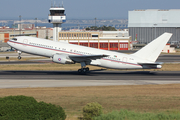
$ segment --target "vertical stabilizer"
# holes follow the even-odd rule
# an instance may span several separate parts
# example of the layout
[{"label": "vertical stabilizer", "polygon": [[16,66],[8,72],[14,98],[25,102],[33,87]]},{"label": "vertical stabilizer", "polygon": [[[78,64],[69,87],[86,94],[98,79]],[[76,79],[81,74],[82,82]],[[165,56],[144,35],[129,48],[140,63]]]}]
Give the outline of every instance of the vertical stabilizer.
[{"label": "vertical stabilizer", "polygon": [[169,40],[171,38],[172,34],[173,33],[165,33],[163,34],[151,42],[141,49],[135,53],[133,55],[140,58],[151,62],[155,62],[162,51]]}]

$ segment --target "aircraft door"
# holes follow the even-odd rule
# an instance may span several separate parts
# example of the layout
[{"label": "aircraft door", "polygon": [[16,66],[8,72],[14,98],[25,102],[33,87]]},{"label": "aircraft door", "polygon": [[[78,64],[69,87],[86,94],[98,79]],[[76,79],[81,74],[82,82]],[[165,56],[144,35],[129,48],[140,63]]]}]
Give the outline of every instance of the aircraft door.
[{"label": "aircraft door", "polygon": [[123,57],[122,62],[123,60],[123,64],[126,64],[127,62],[127,57]]},{"label": "aircraft door", "polygon": [[28,40],[26,39],[24,39],[23,42],[24,44],[22,45],[26,46],[28,44]]}]

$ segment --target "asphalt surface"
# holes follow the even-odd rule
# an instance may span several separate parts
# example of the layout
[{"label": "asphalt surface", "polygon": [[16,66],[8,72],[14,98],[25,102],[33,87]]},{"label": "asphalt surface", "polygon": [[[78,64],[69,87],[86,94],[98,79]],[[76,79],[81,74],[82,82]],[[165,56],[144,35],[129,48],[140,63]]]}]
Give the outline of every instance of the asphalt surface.
[{"label": "asphalt surface", "polygon": [[0,71],[0,88],[15,88],[36,87],[68,87],[87,86],[100,86],[121,85],[137,85],[158,84],[175,84],[180,83],[180,71],[160,71],[156,72],[146,71],[102,71],[98,70],[100,71],[90,71],[89,73],[85,74],[79,74],[78,72],[74,71]]},{"label": "asphalt surface", "polygon": [[0,64],[43,64],[48,62],[43,61],[45,62],[41,61],[0,61]]},{"label": "asphalt surface", "polygon": [[163,62],[168,63],[173,62],[177,63],[175,62],[180,63],[180,55],[164,54],[163,54],[159,56],[157,60],[157,62]]},{"label": "asphalt surface", "polygon": [[[0,56],[1,58],[6,57],[18,57],[18,53],[14,52],[0,52]],[[24,57],[40,57],[42,56],[33,55],[25,53],[22,53],[21,56]]]},{"label": "asphalt surface", "polygon": [[22,61],[19,60],[15,61],[14,60],[8,61],[9,60],[5,61],[0,61],[0,64],[42,64],[49,63],[53,63],[51,59],[49,59],[39,60],[41,59],[37,60],[38,59],[34,60]]},{"label": "asphalt surface", "polygon": [[[157,62],[172,63],[172,62],[175,63],[180,63],[180,55],[165,54],[161,54],[157,60]],[[41,59],[42,60],[37,60],[23,61],[19,61],[17,58],[17,61],[0,61],[0,64],[33,64],[44,63],[48,63],[52,62],[52,60],[48,58],[43,60]],[[0,54],[0,57],[3,58],[3,57],[5,58],[6,56],[11,57],[17,57],[17,53],[9,53],[11,54],[6,55],[8,54]],[[22,57],[33,57],[31,58],[35,57],[39,57],[41,56],[32,55],[24,53],[23,52]]]},{"label": "asphalt surface", "polygon": [[[76,71],[0,71],[0,88],[16,88],[37,87],[67,87],[88,86],[99,86],[120,85],[137,85],[158,84],[175,84],[180,83],[180,71],[160,71],[156,72],[148,71],[109,71],[97,70],[95,71],[90,71],[89,73],[85,74],[80,74]],[[160,55],[160,56],[157,61],[159,62],[172,63],[180,63],[180,55],[164,54]],[[49,59],[45,59],[47,60],[42,60],[20,61],[1,61],[0,64],[36,64],[53,62]],[[38,56],[26,54],[24,53],[23,52],[22,57],[38,57]],[[17,53],[11,53],[7,56],[12,57],[17,57]],[[6,57],[6,54],[0,54],[0,57]]]}]

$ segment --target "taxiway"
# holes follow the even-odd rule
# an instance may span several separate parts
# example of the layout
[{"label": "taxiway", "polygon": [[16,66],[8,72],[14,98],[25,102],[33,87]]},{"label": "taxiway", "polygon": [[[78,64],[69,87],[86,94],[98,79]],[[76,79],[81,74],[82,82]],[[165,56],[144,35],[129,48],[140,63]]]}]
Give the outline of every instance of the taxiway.
[{"label": "taxiway", "polygon": [[0,88],[16,88],[37,87],[69,87],[90,86],[100,86],[121,85],[138,85],[159,84],[173,84],[180,83],[180,71],[160,71],[156,72],[148,71],[92,71],[87,74],[83,75],[79,74],[75,71],[0,71]]}]

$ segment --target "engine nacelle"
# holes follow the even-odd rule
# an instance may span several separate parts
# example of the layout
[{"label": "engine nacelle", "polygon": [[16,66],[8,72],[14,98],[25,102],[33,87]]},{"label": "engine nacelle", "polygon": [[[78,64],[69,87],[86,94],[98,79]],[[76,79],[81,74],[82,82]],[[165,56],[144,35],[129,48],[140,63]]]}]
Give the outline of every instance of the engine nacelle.
[{"label": "engine nacelle", "polygon": [[143,69],[161,69],[163,67],[160,65],[142,65]]},{"label": "engine nacelle", "polygon": [[53,62],[63,64],[74,64],[74,63],[71,59],[70,60],[68,55],[64,55],[56,54],[54,55],[53,56]]}]

